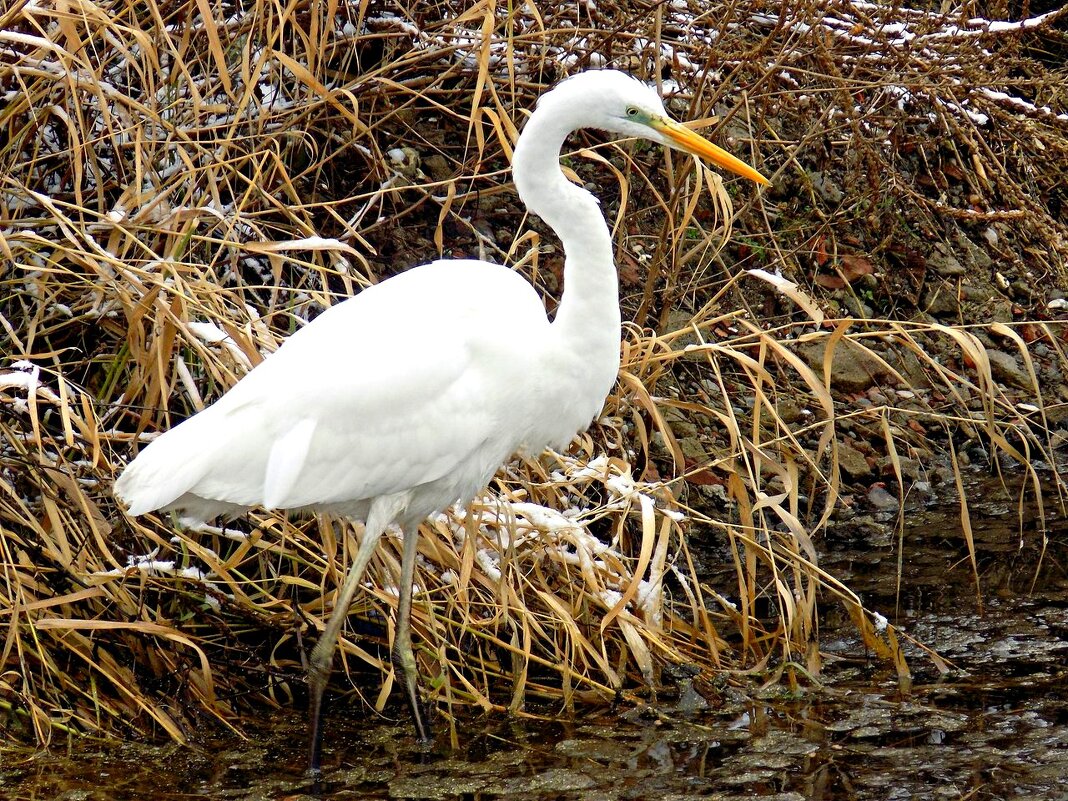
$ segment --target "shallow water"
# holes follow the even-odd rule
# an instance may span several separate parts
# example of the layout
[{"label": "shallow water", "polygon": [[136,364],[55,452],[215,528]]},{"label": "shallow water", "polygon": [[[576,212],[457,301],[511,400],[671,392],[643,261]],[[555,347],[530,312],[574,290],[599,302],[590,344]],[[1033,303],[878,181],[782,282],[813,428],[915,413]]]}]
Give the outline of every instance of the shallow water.
[{"label": "shallow water", "polygon": [[[332,709],[320,795],[335,799],[515,799],[519,800],[696,799],[1068,799],[1068,529],[1055,521],[1036,581],[1039,535],[1020,530],[1014,507],[992,499],[984,502],[982,524],[976,526],[983,606],[981,615],[954,512],[913,512],[906,535],[901,596],[897,598],[895,537],[878,521],[859,518],[842,527],[840,539],[824,556],[824,565],[861,593],[868,604],[892,616],[904,631],[938,652],[952,667],[943,675],[915,648],[910,655],[915,681],[906,695],[888,666],[867,658],[835,608],[829,605],[820,635],[827,659],[820,683],[789,697],[778,684],[757,700],[721,687],[712,709],[682,676],[674,697],[661,696],[655,708],[583,711],[580,721],[469,719],[457,727],[458,749],[451,749],[443,732],[432,749],[416,745],[408,721],[385,722],[358,706]],[[195,747],[75,743],[68,753],[2,753],[0,799],[298,799],[315,790],[302,775],[305,757],[303,713],[292,710],[249,726],[249,740],[221,734]]]}]

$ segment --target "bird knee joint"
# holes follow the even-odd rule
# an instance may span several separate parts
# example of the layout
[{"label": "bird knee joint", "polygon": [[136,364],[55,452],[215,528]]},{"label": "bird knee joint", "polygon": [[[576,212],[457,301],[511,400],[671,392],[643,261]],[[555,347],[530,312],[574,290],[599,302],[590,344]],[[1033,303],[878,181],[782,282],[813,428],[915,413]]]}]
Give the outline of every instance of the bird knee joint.
[{"label": "bird knee joint", "polygon": [[309,681],[312,685],[325,683],[331,671],[332,664],[332,652],[321,646],[324,644],[320,642],[313,650],[308,665],[308,675]]},{"label": "bird knee joint", "polygon": [[394,665],[402,669],[406,675],[415,670],[417,666],[415,657],[410,645],[406,648],[397,643],[391,651],[391,659]]}]

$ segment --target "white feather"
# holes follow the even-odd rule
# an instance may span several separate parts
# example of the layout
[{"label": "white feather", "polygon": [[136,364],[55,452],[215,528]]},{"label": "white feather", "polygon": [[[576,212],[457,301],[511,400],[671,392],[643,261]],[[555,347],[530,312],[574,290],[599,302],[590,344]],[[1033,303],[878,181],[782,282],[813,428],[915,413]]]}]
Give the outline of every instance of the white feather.
[{"label": "white feather", "polygon": [[206,518],[259,505],[282,509],[316,508],[365,518],[375,498],[402,492],[405,524],[471,497],[513,452],[563,446],[598,413],[619,367],[620,311],[611,237],[595,197],[566,180],[557,162],[565,138],[578,127],[594,127],[686,149],[766,184],[765,178],[729,154],[670,121],[655,90],[622,73],[608,70],[576,74],[542,97],[513,152],[513,175],[522,200],[557,232],[565,248],[564,292],[552,324],[531,284],[506,267],[468,260],[434,262],[402,273],[330,309],[295,334],[212,406],[157,438],[123,471],[114,488],[132,514],[172,508],[191,518]]},{"label": "white feather", "polygon": [[268,458],[263,490],[263,505],[268,508],[285,508],[291,504],[292,490],[298,483],[310,450],[317,423],[316,418],[302,418],[289,431],[283,434],[272,444]]},{"label": "white feather", "polygon": [[212,406],[154,440],[117,480],[115,490],[135,514],[170,507],[194,517],[194,507],[210,512],[215,501],[223,512],[261,505],[285,510],[312,506],[358,512],[375,496],[414,488],[413,508],[429,513],[477,491],[513,451],[568,439],[597,412],[577,405],[553,373],[568,362],[555,353],[544,308],[528,282],[504,267],[469,260],[427,264],[391,279],[331,309],[289,339]]},{"label": "white feather", "polygon": [[[583,72],[546,94],[528,121],[513,154],[513,173],[522,201],[556,231],[565,248],[564,293],[552,324],[531,284],[507,268],[476,261],[442,261],[408,270],[330,309],[295,334],[212,406],[154,440],[122,473],[114,489],[133,514],[172,508],[184,517],[202,520],[259,505],[281,509],[307,508],[337,512],[366,521],[364,536],[328,623],[312,655],[309,692],[312,726],[311,768],[318,772],[321,703],[334,649],[350,603],[381,534],[390,522],[398,522],[406,532],[399,610],[410,609],[416,550],[414,524],[455,502],[469,500],[513,452],[563,446],[598,413],[619,368],[620,314],[611,236],[594,196],[566,180],[558,165],[563,140],[576,128],[590,126],[680,147],[766,183],[762,175],[668,119],[657,93],[620,72]],[[420,737],[428,735],[419,713],[408,617],[401,611],[394,642]]]}]

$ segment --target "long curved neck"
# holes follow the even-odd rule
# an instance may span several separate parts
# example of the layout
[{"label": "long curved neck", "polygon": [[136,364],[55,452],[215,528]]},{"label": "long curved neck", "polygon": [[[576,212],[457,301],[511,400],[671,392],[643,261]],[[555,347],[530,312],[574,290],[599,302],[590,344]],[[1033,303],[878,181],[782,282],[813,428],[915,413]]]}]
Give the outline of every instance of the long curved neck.
[{"label": "long curved neck", "polygon": [[560,167],[560,154],[565,138],[581,124],[558,113],[561,109],[539,106],[527,122],[513,155],[513,176],[519,195],[530,211],[541,217],[553,230],[562,242],[565,254],[564,287],[553,327],[565,342],[574,349],[588,352],[593,349],[618,353],[620,332],[618,285],[610,233],[597,201],[590,193],[567,180]]}]

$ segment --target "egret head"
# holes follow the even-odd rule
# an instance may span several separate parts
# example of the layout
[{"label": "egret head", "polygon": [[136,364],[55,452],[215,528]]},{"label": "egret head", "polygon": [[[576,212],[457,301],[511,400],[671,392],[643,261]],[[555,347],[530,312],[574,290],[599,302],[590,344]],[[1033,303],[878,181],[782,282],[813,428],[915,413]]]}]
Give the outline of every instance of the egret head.
[{"label": "egret head", "polygon": [[592,70],[580,73],[562,82],[539,101],[539,106],[550,105],[558,108],[561,117],[570,116],[576,120],[575,127],[592,127],[629,137],[644,138],[700,157],[716,165],[762,184],[771,183],[762,174],[731,154],[671,119],[655,89],[625,73],[614,70]]}]

